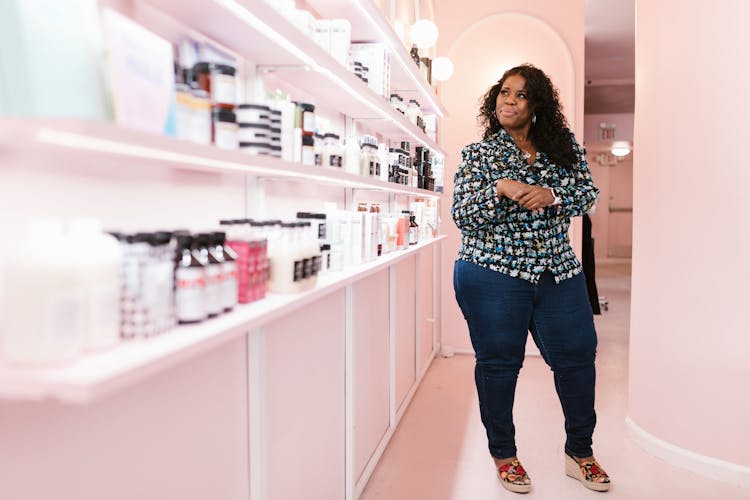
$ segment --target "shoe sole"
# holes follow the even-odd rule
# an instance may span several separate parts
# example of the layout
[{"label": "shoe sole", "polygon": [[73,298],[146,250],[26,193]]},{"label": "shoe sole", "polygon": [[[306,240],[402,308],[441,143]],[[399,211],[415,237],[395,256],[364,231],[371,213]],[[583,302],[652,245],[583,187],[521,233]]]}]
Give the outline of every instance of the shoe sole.
[{"label": "shoe sole", "polygon": [[502,486],[506,489],[512,492],[517,493],[528,493],[531,489],[531,484],[525,485],[520,485],[509,482],[504,480],[500,477],[498,472],[498,477]]},{"label": "shoe sole", "polygon": [[566,454],[565,457],[565,467],[567,475],[581,482],[583,486],[591,490],[601,492],[606,491],[610,488],[610,483],[599,483],[590,481],[586,481],[579,465],[575,460]]}]

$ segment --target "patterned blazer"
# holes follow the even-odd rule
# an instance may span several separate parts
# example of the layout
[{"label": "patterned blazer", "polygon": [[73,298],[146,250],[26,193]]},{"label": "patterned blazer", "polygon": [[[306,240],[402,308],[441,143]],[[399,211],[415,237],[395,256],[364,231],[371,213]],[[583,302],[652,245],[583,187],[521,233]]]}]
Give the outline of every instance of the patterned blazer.
[{"label": "patterned blazer", "polygon": [[[502,129],[486,140],[466,146],[462,151],[462,161],[455,176],[452,216],[462,235],[462,244],[457,258],[515,277],[537,283],[542,273],[549,268],[558,283],[581,272],[582,268],[571,247],[568,232],[571,217],[580,216],[589,211],[596,202],[599,191],[594,185],[585,158],[585,151],[571,134],[577,161],[572,169],[565,169],[552,163],[545,153],[539,151],[533,164],[528,164],[520,150],[506,131]],[[503,178],[511,179],[529,184],[552,188],[562,201],[559,205],[546,207],[538,214],[505,197],[499,200],[494,183]]]}]

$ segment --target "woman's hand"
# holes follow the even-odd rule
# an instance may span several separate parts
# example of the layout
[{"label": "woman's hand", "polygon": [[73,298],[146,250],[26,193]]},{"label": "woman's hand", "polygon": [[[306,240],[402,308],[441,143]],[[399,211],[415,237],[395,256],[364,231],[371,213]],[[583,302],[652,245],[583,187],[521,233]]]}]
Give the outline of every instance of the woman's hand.
[{"label": "woman's hand", "polygon": [[534,211],[539,210],[553,203],[554,197],[550,189],[539,186],[533,186],[521,182],[508,179],[499,179],[496,184],[496,189],[499,197],[504,196],[518,203],[528,209]]}]

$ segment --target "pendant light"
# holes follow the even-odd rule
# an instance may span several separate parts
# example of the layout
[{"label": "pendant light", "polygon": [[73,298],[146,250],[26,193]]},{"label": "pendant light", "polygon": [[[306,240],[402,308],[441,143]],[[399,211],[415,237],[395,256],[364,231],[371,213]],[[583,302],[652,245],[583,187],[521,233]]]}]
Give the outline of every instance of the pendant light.
[{"label": "pendant light", "polygon": [[410,36],[413,43],[420,49],[427,49],[435,45],[438,37],[438,29],[434,22],[426,19],[420,19],[410,26]]}]

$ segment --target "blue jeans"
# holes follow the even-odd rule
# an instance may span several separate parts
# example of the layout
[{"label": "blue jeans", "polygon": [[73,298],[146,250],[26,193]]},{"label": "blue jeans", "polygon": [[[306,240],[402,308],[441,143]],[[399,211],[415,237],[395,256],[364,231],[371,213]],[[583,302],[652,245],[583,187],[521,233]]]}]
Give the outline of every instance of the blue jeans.
[{"label": "blue jeans", "polygon": [[596,335],[584,277],[582,273],[556,284],[552,273],[545,271],[537,285],[461,260],[457,260],[454,270],[454,288],[457,301],[468,324],[472,344],[476,355],[475,378],[479,399],[481,418],[487,432],[490,453],[497,458],[508,458],[516,455],[513,407],[517,378],[524,359],[528,330],[554,375],[554,381],[565,418],[566,453],[579,457],[592,456],[592,436],[596,422],[594,406]]}]

